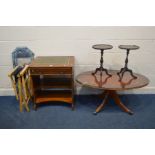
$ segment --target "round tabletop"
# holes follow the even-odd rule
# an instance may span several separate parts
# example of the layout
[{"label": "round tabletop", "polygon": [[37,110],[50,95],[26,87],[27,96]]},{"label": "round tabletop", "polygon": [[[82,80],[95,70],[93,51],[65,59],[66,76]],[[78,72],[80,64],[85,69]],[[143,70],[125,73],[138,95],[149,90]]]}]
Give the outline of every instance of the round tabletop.
[{"label": "round tabletop", "polygon": [[126,49],[131,50],[136,50],[140,48],[139,46],[135,45],[119,45],[120,50],[121,49],[123,49],[128,50]]},{"label": "round tabletop", "polygon": [[103,74],[101,76],[99,71],[97,74],[93,75],[92,74],[93,71],[88,71],[80,74],[76,77],[76,81],[80,84],[84,86],[90,87],[93,88],[101,89],[106,90],[127,90],[132,89],[141,88],[149,84],[149,79],[146,77],[142,75],[135,73],[134,74],[137,78],[138,79],[134,79],[127,71],[124,75],[121,81],[120,82],[119,77],[116,73],[120,71],[114,70],[110,70],[107,72],[113,75],[110,77],[105,74],[105,72],[101,73]]},{"label": "round tabletop", "polygon": [[95,44],[97,45],[93,45],[92,48],[99,50],[105,50],[112,49],[114,47],[112,45],[104,44]]}]

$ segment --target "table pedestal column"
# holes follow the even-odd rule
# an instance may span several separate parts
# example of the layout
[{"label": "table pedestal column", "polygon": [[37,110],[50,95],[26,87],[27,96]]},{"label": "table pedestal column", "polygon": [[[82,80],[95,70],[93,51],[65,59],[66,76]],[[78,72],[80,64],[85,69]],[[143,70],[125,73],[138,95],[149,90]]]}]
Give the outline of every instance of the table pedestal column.
[{"label": "table pedestal column", "polygon": [[100,96],[103,98],[103,102],[99,105],[94,113],[95,114],[99,113],[104,107],[108,102],[108,101],[111,97],[119,107],[125,112],[126,112],[131,115],[134,113],[124,105],[121,101],[116,91],[114,90],[105,90],[103,94]]}]

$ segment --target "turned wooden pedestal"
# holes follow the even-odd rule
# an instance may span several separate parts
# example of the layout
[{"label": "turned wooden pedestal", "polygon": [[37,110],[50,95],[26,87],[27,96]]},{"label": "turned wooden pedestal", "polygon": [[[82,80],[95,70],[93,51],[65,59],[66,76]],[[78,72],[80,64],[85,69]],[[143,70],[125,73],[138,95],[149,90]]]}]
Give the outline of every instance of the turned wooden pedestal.
[{"label": "turned wooden pedestal", "polygon": [[108,102],[108,101],[111,97],[119,107],[125,112],[126,112],[131,115],[134,113],[124,105],[121,101],[116,91],[112,90],[104,90],[106,91],[102,94],[103,102],[99,105],[94,113],[95,114],[99,113],[104,107]]}]

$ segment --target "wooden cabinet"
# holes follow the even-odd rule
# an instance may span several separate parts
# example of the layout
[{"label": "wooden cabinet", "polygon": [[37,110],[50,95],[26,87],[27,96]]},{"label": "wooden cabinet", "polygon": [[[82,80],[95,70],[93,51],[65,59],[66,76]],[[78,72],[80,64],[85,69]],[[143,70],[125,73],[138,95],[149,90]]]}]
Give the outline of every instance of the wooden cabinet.
[{"label": "wooden cabinet", "polygon": [[29,67],[30,71],[31,83],[33,99],[33,101],[36,109],[39,104],[48,102],[49,101],[60,101],[65,102],[69,104],[71,104],[72,110],[74,107],[74,57],[72,56],[51,56],[47,57],[38,57],[31,63]]}]

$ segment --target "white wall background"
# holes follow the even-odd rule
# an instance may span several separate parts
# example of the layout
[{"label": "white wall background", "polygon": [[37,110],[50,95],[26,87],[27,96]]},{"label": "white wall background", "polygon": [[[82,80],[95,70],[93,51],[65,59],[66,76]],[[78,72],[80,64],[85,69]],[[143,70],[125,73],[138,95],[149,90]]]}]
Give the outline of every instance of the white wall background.
[{"label": "white wall background", "polygon": [[[11,52],[18,46],[26,46],[32,50],[35,54],[35,56],[46,55],[72,55],[76,57],[75,71],[76,75],[81,72],[94,69],[97,67],[100,57],[101,56],[92,49],[92,45],[100,43],[110,44],[115,47],[111,50],[110,50],[104,54],[105,66],[110,69],[120,69],[124,63],[125,53],[118,49],[118,45],[123,44],[135,44],[140,46],[139,50],[131,52],[130,55],[129,65],[135,72],[140,73],[146,75],[150,80],[150,84],[146,87],[135,91],[131,91],[128,93],[155,93],[155,27],[93,27],[87,26],[89,27],[0,27],[0,95],[12,95],[13,93],[10,82],[9,78],[7,76],[9,72],[12,68],[12,63]],[[78,86],[78,92],[83,94],[84,93],[93,93],[96,91],[89,89],[81,89]]]}]

